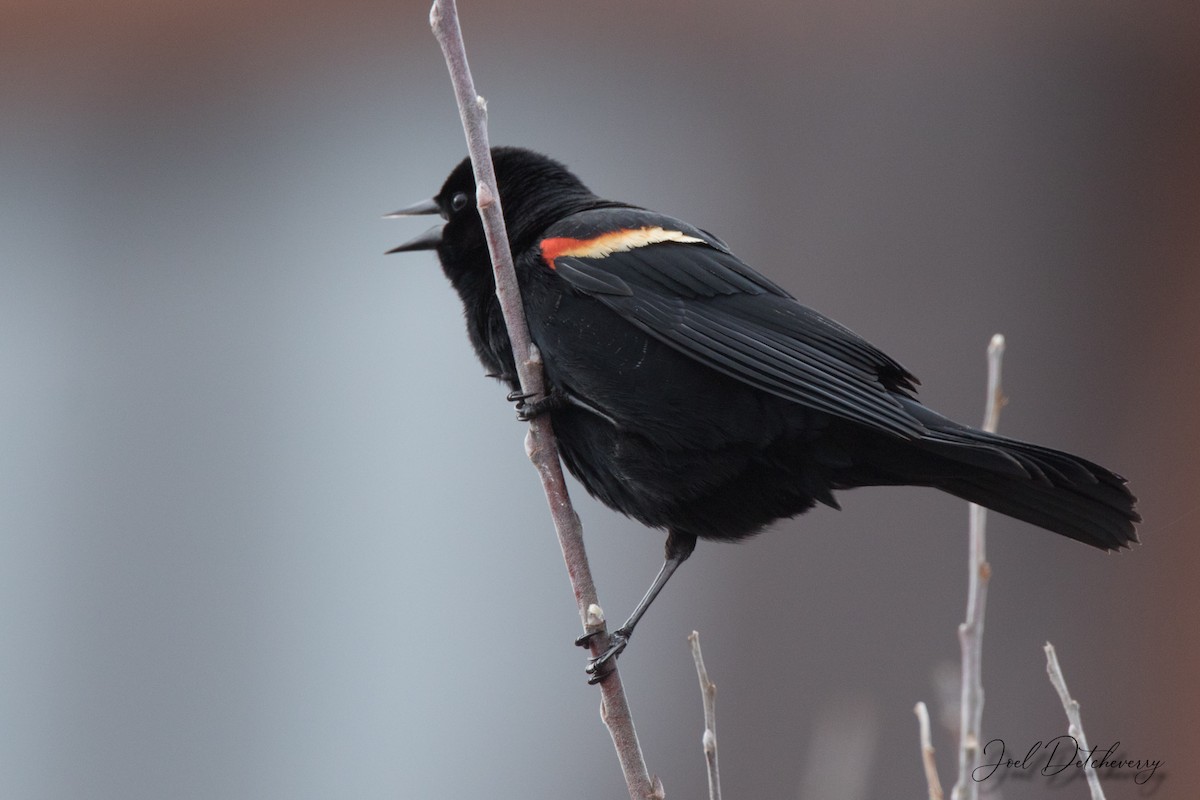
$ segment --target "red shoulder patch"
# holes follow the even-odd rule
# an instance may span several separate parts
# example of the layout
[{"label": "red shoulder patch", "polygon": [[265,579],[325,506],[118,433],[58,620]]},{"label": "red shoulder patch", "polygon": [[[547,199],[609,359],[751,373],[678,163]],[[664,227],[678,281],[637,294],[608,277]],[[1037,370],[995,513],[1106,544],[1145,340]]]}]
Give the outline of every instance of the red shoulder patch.
[{"label": "red shoulder patch", "polygon": [[704,240],[680,232],[653,226],[649,227],[621,229],[604,233],[590,239],[580,239],[568,237],[555,237],[544,239],[541,243],[542,259],[550,269],[555,269],[555,259],[561,256],[570,256],[584,258],[602,258],[617,252],[624,252],[652,244],[667,242],[694,243],[704,243]]}]

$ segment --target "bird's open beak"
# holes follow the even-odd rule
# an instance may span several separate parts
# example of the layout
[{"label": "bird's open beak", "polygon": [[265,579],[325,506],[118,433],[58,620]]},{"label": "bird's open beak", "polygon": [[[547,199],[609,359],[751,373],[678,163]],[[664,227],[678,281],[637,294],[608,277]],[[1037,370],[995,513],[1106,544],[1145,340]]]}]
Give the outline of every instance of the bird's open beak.
[{"label": "bird's open beak", "polygon": [[[442,225],[437,225],[414,238],[390,250],[386,254],[424,250],[435,250],[442,239]],[[412,216],[439,214],[440,210],[435,200],[429,199],[420,202],[392,213],[385,215],[385,218],[398,218]]]}]

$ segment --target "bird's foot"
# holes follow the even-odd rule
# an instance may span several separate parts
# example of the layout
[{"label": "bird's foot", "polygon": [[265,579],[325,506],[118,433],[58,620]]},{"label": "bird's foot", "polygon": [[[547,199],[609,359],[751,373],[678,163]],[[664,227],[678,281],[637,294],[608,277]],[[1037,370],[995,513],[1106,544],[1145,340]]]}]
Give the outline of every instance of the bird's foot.
[{"label": "bird's foot", "polygon": [[[630,637],[630,632],[622,628],[608,634],[608,645],[603,651],[592,658],[585,670],[589,677],[588,683],[593,685],[600,682],[615,670],[616,660],[626,647]],[[575,640],[575,645],[589,649],[594,638],[604,631],[596,631],[580,637]]]},{"label": "bird's foot", "polygon": [[524,393],[518,390],[510,393],[507,397],[508,401],[516,404],[517,417],[519,421],[528,422],[539,416],[567,405],[565,395],[552,388],[548,393],[534,399],[536,393]]}]

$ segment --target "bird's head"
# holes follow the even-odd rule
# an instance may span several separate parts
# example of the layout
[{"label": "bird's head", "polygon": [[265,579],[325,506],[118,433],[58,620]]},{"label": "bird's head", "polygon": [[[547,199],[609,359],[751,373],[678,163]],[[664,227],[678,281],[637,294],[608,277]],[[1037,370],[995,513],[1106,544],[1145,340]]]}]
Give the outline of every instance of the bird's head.
[{"label": "bird's head", "polygon": [[[514,257],[535,243],[545,229],[563,217],[601,202],[565,165],[538,153],[517,147],[495,147],[492,156],[509,240]],[[393,217],[439,214],[446,222],[387,252],[393,253],[435,249],[447,275],[456,286],[466,277],[485,271],[490,277],[491,263],[477,206],[475,181],[470,159],[465,159],[454,168],[435,197],[387,215]]]}]

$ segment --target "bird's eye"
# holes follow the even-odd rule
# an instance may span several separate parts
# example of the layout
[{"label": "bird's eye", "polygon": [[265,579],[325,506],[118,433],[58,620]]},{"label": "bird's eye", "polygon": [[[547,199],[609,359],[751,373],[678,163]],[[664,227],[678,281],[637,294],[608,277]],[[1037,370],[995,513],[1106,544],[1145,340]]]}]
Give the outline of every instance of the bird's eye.
[{"label": "bird's eye", "polygon": [[468,205],[468,197],[466,193],[462,192],[458,192],[452,197],[451,204],[452,211],[460,211]]}]

